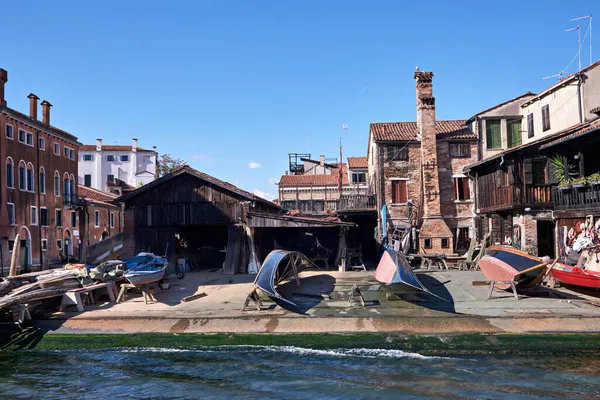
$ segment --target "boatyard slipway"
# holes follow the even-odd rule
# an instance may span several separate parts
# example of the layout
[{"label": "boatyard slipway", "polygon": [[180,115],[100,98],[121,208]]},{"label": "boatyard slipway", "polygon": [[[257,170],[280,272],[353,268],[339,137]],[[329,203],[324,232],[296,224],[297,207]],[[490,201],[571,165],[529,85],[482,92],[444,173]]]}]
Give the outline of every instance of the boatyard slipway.
[{"label": "boatyard slipway", "polygon": [[[171,280],[170,288],[155,294],[156,301],[146,304],[141,294],[131,293],[124,302],[87,304],[83,313],[69,312],[48,314],[44,319],[35,321],[35,325],[51,333],[139,333],[143,332],[170,333],[366,333],[389,332],[412,334],[499,333],[564,332],[600,332],[600,302],[598,297],[564,288],[551,289],[543,287],[534,292],[521,295],[517,301],[510,292],[495,290],[488,300],[489,287],[481,282],[485,279],[481,271],[434,270],[417,272],[419,279],[434,293],[445,301],[425,293],[390,293],[376,281],[370,271],[350,272],[317,271],[300,273],[301,285],[297,286],[294,280],[278,286],[279,293],[298,304],[295,308],[284,303],[277,304],[263,297],[263,307],[259,312],[251,301],[247,310],[241,311],[246,297],[253,289],[253,275],[224,276],[221,271],[189,273],[183,280]],[[353,286],[359,287],[365,301],[364,308],[357,296],[350,303],[350,293]],[[196,294],[204,294],[186,303],[181,299]]]}]

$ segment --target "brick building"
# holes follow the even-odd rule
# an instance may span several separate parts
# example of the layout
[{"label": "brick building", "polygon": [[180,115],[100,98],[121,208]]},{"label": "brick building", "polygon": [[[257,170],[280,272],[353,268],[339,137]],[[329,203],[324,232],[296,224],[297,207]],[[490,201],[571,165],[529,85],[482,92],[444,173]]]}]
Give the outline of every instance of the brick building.
[{"label": "brick building", "polygon": [[[474,220],[473,194],[471,181],[463,172],[463,167],[477,160],[477,136],[467,124],[467,120],[449,120],[437,121],[435,117],[435,99],[432,93],[432,83],[433,73],[417,71],[414,76],[416,81],[417,122],[372,123],[369,132],[368,165],[368,179],[372,192],[376,193],[379,231],[388,233],[393,227],[413,232],[413,246],[417,251],[450,253],[463,252],[468,248],[469,240],[475,233]],[[382,227],[382,210],[384,204],[386,208],[387,226]]]},{"label": "brick building", "polygon": [[81,244],[85,246],[92,245],[123,231],[123,213],[121,207],[113,203],[117,196],[80,185],[78,188],[78,197],[83,200],[83,207],[79,210],[78,222]]},{"label": "brick building", "polygon": [[[9,265],[13,247],[21,246],[19,265],[24,269],[34,266],[46,266],[77,253],[76,231],[70,226],[70,211],[76,202],[77,155],[80,144],[74,135],[52,126],[50,122],[50,112],[51,104],[45,100],[41,102],[42,118],[38,120],[38,96],[29,94],[30,105],[29,116],[8,107],[5,95],[5,86],[8,80],[8,72],[0,68],[0,154],[4,171],[0,176],[0,199],[2,203],[0,210],[0,259],[3,267]],[[13,243],[17,234],[20,234],[21,243]]]}]

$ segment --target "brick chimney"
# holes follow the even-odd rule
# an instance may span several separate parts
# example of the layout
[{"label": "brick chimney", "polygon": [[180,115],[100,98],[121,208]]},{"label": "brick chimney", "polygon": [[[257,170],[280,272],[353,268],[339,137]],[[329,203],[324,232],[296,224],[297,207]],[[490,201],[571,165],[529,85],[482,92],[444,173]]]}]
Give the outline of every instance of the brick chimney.
[{"label": "brick chimney", "polygon": [[[433,73],[426,71],[417,71],[414,75],[416,83],[417,129],[421,139],[421,156],[423,200],[422,209],[422,216],[423,222],[419,232],[420,242],[420,247],[426,248],[430,247],[425,245],[425,239],[430,239],[432,252],[444,252],[449,253],[453,251],[453,236],[451,231],[441,214],[440,193],[437,147],[435,119],[435,99],[432,92],[432,83]],[[442,239],[447,239],[447,247],[442,247]]]},{"label": "brick chimney", "polygon": [[5,93],[5,84],[7,83],[8,79],[7,71],[3,69],[0,69],[0,106],[2,107],[6,107],[7,103],[6,104]]},{"label": "brick chimney", "polygon": [[37,121],[38,103],[39,97],[32,93],[31,92],[28,96],[28,97],[30,101],[30,117],[35,120]]},{"label": "brick chimney", "polygon": [[52,107],[52,106],[48,101],[44,100],[43,100],[41,104],[42,108],[42,120],[43,124],[48,125],[50,125],[50,107]]}]

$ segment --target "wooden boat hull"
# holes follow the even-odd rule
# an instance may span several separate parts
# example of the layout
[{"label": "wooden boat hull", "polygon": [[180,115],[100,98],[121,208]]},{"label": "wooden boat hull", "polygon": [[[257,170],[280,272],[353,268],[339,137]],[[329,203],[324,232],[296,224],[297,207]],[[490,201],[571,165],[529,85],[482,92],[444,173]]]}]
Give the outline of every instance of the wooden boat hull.
[{"label": "wooden boat hull", "polygon": [[582,269],[578,267],[572,267],[561,264],[557,264],[550,272],[550,275],[560,282],[565,284],[596,289],[600,288],[600,273],[593,273]]},{"label": "wooden boat hull", "polygon": [[[487,250],[485,255],[480,259],[479,265],[487,280],[492,281],[515,282],[517,288],[529,288],[535,286],[543,279],[545,270],[547,263],[536,257],[532,256],[525,252],[508,247],[502,246],[492,246]],[[510,284],[499,283],[494,286],[501,289],[510,289]]]},{"label": "wooden boat hull", "polygon": [[136,285],[140,285],[147,284],[160,281],[164,277],[166,266],[158,270],[145,270],[139,269],[129,270],[125,272],[123,276],[132,284]]}]

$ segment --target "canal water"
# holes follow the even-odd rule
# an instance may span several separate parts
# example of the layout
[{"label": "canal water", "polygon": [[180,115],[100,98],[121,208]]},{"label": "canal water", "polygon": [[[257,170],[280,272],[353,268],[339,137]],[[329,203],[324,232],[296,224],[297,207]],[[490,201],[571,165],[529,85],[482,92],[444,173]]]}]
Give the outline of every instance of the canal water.
[{"label": "canal water", "polygon": [[266,346],[225,346],[193,349],[142,348],[98,350],[0,352],[0,392],[3,399],[175,399],[388,399],[409,398],[482,398],[490,399],[600,398],[600,356],[570,354],[566,356],[500,356],[466,355],[458,357],[427,356],[398,350],[351,349],[339,350],[317,350],[292,347]]}]

